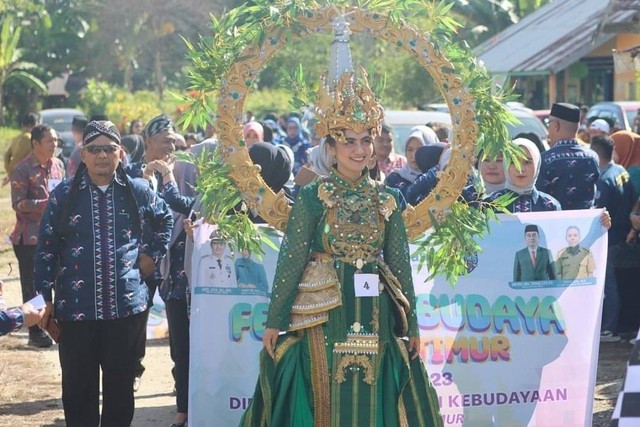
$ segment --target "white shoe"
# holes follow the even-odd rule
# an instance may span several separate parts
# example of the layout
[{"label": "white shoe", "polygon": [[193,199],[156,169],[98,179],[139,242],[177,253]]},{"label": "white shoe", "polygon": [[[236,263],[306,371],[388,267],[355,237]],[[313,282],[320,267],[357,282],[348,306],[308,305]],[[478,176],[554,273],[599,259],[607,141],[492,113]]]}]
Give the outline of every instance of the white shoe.
[{"label": "white shoe", "polygon": [[615,335],[610,331],[606,330],[601,332],[600,338],[600,342],[617,342],[621,340],[622,339],[618,336],[620,335]]}]

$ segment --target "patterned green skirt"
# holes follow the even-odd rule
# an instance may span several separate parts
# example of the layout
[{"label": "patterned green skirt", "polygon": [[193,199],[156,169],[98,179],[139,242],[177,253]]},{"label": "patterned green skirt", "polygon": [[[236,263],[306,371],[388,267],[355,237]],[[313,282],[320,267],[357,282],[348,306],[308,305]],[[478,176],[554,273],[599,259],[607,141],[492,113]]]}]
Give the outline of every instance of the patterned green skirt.
[{"label": "patterned green skirt", "polygon": [[379,297],[380,332],[373,347],[364,342],[371,338],[371,334],[364,336],[365,340],[349,340],[341,342],[332,339],[331,327],[325,324],[280,336],[277,343],[275,361],[263,350],[260,355],[260,375],[253,399],[242,419],[240,426],[308,427],[369,426],[403,426],[434,427],[443,425],[439,411],[437,395],[428,378],[426,371],[420,358],[410,360],[407,341],[393,337],[393,317],[388,315],[389,303],[386,293]]}]

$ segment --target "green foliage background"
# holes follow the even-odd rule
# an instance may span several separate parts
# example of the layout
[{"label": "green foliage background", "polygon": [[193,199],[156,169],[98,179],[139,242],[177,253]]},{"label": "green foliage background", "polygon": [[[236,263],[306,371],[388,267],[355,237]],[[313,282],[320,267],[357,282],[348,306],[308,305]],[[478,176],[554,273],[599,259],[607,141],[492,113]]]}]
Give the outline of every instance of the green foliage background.
[{"label": "green foliage background", "polygon": [[[7,108],[0,112],[15,125],[26,112],[45,107],[76,107],[80,101],[80,92],[90,79],[122,87],[129,92],[147,90],[166,100],[168,91],[183,93],[189,83],[187,51],[183,38],[196,46],[199,36],[211,37],[211,16],[220,19],[222,12],[244,4],[251,6],[278,2],[227,0],[135,0],[112,0],[101,2],[90,0],[0,0],[0,20],[10,16],[22,25],[20,47],[24,53],[24,60],[39,65],[38,77],[46,81],[65,72],[70,73],[67,83],[68,99],[45,98],[21,82],[13,82],[4,87]],[[384,95],[385,104],[394,108],[406,108],[441,99],[430,78],[416,63],[383,42],[356,40],[354,54],[357,63],[376,66],[387,74],[387,88]],[[546,3],[549,0],[448,0],[442,4],[451,5],[450,15],[463,25],[458,29],[462,39],[473,46]],[[309,76],[316,78],[326,63],[328,45],[318,38],[310,38],[290,47],[271,62],[256,83],[256,91],[268,90],[251,105],[256,111],[269,110],[282,103],[267,99],[271,95],[279,96],[280,69],[293,70],[300,62]],[[337,5],[359,3],[366,7],[394,6],[405,10],[406,0],[335,1]],[[425,29],[430,27],[424,17],[414,16],[411,22]],[[281,113],[289,108],[283,104]],[[308,6],[314,1],[304,1]]]}]

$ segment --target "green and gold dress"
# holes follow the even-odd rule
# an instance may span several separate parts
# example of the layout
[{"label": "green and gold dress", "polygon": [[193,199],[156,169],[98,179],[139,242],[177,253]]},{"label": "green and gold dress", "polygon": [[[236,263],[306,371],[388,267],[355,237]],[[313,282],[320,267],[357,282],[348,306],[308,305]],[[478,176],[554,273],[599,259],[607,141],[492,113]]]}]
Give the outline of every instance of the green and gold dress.
[{"label": "green and gold dress", "polygon": [[[408,342],[394,335],[395,320],[389,293],[384,290],[374,297],[357,297],[354,288],[354,273],[378,273],[378,264],[384,262],[403,285],[402,291],[413,306],[415,301],[406,233],[398,204],[398,194],[395,189],[381,188],[365,174],[355,183],[344,178],[334,169],[329,177],[317,180],[301,189],[292,211],[280,251],[266,327],[288,332],[277,339],[274,361],[263,349],[260,358],[260,375],[253,399],[241,422],[241,426],[381,426],[442,426],[437,397],[419,357],[412,361],[408,351]],[[341,304],[330,309],[318,323],[309,317],[297,322],[294,313],[302,277],[309,260],[322,262],[328,258],[337,275]],[[419,336],[414,306],[408,315],[409,336]]]}]

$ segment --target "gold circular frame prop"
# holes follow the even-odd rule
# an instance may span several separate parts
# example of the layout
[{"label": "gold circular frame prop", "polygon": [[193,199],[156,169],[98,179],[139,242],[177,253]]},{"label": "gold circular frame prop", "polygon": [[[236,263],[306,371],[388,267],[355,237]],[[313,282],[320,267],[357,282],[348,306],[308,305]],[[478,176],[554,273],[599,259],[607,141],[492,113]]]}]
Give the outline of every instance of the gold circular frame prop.
[{"label": "gold circular frame prop", "polygon": [[[438,184],[429,196],[416,206],[410,206],[402,213],[409,238],[417,237],[432,225],[430,213],[438,220],[443,219],[450,205],[457,200],[466,182],[473,160],[478,127],[475,119],[474,100],[455,71],[453,66],[430,41],[428,35],[402,21],[397,28],[385,14],[351,7],[344,12],[353,32],[370,34],[408,52],[430,73],[446,100],[451,115],[454,135],[451,160],[446,170],[440,172]],[[219,94],[216,126],[222,155],[225,162],[232,165],[233,170],[230,176],[238,186],[248,207],[256,212],[272,226],[280,230],[285,230],[291,208],[282,190],[277,195],[266,185],[259,173],[259,166],[253,164],[243,140],[241,123],[245,98],[254,79],[274,54],[285,45],[286,39],[281,27],[272,25],[265,29],[265,37],[262,45],[249,45],[242,52],[239,60],[232,65],[222,82]],[[333,7],[326,7],[315,10],[303,11],[296,20],[306,28],[298,39],[323,32],[331,32],[331,22],[340,12]]]}]

